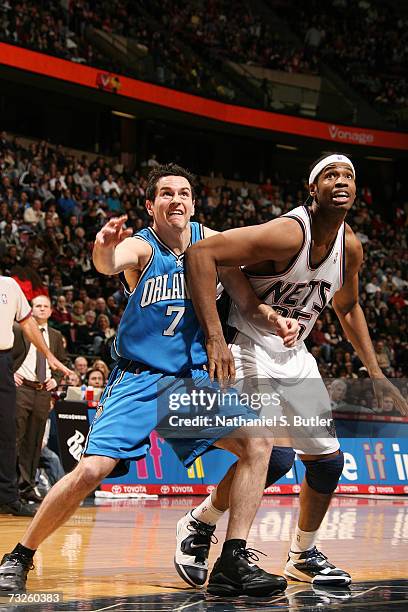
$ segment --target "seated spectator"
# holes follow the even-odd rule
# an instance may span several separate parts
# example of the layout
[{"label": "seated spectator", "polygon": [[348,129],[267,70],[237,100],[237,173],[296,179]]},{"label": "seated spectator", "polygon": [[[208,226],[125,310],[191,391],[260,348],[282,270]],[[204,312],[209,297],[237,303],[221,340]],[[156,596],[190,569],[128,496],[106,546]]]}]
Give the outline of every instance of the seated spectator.
[{"label": "seated spectator", "polygon": [[85,314],[85,324],[78,326],[76,337],[76,347],[79,352],[84,352],[90,354],[96,354],[96,348],[99,348],[101,344],[100,333],[96,325],[96,313],[92,310],[88,310]]},{"label": "seated spectator", "polygon": [[110,371],[108,366],[104,361],[100,359],[96,359],[92,364],[92,368],[97,369],[99,369],[104,375],[105,380],[107,381],[109,377]]},{"label": "seated spectator", "polygon": [[81,385],[86,381],[88,368],[88,361],[85,357],[81,356],[77,356],[74,362],[74,369],[76,374],[78,375],[80,384]]},{"label": "seated spectator", "polygon": [[329,360],[332,360],[333,356],[333,351],[342,341],[342,337],[337,331],[335,324],[331,323],[328,327],[328,332],[325,333],[326,346],[326,350],[328,355]]},{"label": "seated spectator", "polygon": [[102,347],[107,341],[115,336],[115,330],[110,327],[110,322],[108,316],[104,314],[100,314],[96,320],[96,325],[98,332],[95,338],[94,343],[94,348],[95,354],[102,354]]},{"label": "seated spectator", "polygon": [[84,303],[80,300],[75,300],[73,304],[71,316],[72,316],[72,321],[73,321],[75,325],[81,325],[85,324]]},{"label": "seated spectator", "polygon": [[377,411],[381,414],[385,416],[401,416],[400,412],[395,408],[393,399],[391,396],[385,395],[383,399],[383,405],[382,409],[378,408],[377,407]]},{"label": "seated spectator", "polygon": [[71,342],[71,338],[70,334],[73,323],[72,317],[70,312],[67,307],[66,303],[66,299],[64,295],[59,295],[56,304],[53,309],[50,320],[55,328],[59,330],[64,335],[70,345]]},{"label": "seated spectator", "polygon": [[378,363],[379,366],[385,375],[388,376],[391,374],[391,366],[390,355],[389,351],[382,340],[378,340],[375,345],[375,352]]},{"label": "seated spectator", "polygon": [[381,288],[379,284],[379,281],[376,275],[372,275],[370,282],[365,285],[365,290],[368,295],[374,294],[378,291],[381,291]]},{"label": "seated spectator", "polygon": [[102,371],[98,369],[93,368],[87,371],[87,384],[90,386],[97,388],[104,388],[106,380]]},{"label": "seated spectator", "polygon": [[333,411],[337,411],[341,409],[345,410],[346,404],[345,400],[347,392],[347,383],[340,379],[335,379],[331,384],[329,390],[329,394],[331,405]]},{"label": "seated spectator", "polygon": [[312,344],[321,347],[321,353],[325,361],[330,361],[331,347],[327,340],[326,335],[323,330],[323,322],[321,319],[317,319],[312,331],[310,335],[310,339]]},{"label": "seated spectator", "polygon": [[64,219],[66,219],[70,216],[76,213],[77,209],[77,204],[74,198],[73,198],[69,189],[64,189],[62,195],[58,200],[58,205],[59,211]]},{"label": "seated spectator", "polygon": [[23,260],[22,262],[16,265],[11,269],[10,273],[12,277],[20,286],[28,301],[30,301],[35,297],[42,295],[48,295],[48,290],[43,284],[40,276],[28,262]]},{"label": "seated spectator", "polygon": [[32,205],[27,208],[24,212],[24,222],[30,225],[35,226],[42,222],[45,218],[45,213],[42,209],[42,205],[41,200],[35,199]]},{"label": "seated spectator", "polygon": [[81,380],[80,376],[77,372],[73,371],[64,379],[67,386],[72,386],[77,387],[81,386]]},{"label": "seated spectator", "polygon": [[108,210],[112,215],[113,216],[119,216],[123,211],[122,205],[117,192],[114,188],[109,192],[109,196],[107,199],[107,204]]},{"label": "seated spectator", "polygon": [[95,311],[98,317],[101,314],[105,314],[110,320],[111,314],[111,313],[107,305],[107,304],[106,300],[102,297],[98,297],[96,300],[95,305]]},{"label": "seated spectator", "polygon": [[112,190],[116,192],[117,196],[121,194],[121,190],[119,186],[116,181],[114,181],[112,174],[108,174],[107,178],[102,182],[102,189],[106,195],[111,194]]}]

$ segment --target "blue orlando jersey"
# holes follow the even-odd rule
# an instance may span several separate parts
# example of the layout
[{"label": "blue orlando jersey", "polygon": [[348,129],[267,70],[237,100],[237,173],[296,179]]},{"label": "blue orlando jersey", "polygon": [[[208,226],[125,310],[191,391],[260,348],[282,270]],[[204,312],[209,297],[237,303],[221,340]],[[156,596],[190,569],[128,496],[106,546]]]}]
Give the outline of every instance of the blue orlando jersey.
[{"label": "blue orlando jersey", "polygon": [[[207,361],[204,337],[195,314],[184,276],[184,254],[177,255],[163,243],[152,228],[144,228],[133,237],[144,240],[152,246],[152,256],[142,272],[136,287],[132,292],[126,290],[129,300],[122,317],[114,344],[114,351],[117,357],[124,357],[128,359],[141,362],[161,372],[172,374],[181,373],[184,369],[204,365]],[[203,229],[201,225],[191,221],[191,245],[203,238]]]}]

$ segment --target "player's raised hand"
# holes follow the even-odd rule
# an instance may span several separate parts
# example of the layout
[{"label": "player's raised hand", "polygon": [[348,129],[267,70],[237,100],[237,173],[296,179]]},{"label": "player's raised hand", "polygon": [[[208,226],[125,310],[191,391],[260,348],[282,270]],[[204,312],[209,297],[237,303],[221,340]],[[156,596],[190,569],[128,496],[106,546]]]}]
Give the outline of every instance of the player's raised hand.
[{"label": "player's raised hand", "polygon": [[394,385],[384,376],[380,378],[372,378],[373,387],[380,412],[383,408],[384,397],[387,396],[391,397],[394,403],[395,408],[400,412],[401,416],[408,416],[408,405],[407,400],[403,397],[398,388]]},{"label": "player's raised hand", "polygon": [[222,389],[233,383],[235,379],[235,365],[233,356],[226,343],[223,335],[214,335],[216,336],[211,336],[206,339],[206,348],[208,359],[208,371],[211,382],[216,378]]},{"label": "player's raised hand", "polygon": [[132,236],[133,232],[132,228],[125,229],[124,225],[127,220],[127,215],[123,215],[119,217],[111,218],[101,229],[96,235],[95,244],[100,247],[107,248],[115,247],[126,238]]}]

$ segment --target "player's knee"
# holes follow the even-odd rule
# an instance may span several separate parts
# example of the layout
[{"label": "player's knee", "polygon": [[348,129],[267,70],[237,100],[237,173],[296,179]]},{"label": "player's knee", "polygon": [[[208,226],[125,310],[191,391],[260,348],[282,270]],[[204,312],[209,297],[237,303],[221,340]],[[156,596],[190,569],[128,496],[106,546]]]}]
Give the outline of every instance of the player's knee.
[{"label": "player's knee", "polygon": [[244,458],[264,463],[268,462],[272,451],[273,445],[273,439],[271,435],[266,435],[263,437],[254,437],[248,436],[241,441],[240,458]]},{"label": "player's knee", "polygon": [[76,469],[76,486],[80,489],[92,491],[92,489],[96,488],[111,470],[112,468],[106,464],[103,460],[99,461],[96,457],[92,457],[92,460],[85,458],[81,460]]},{"label": "player's knee", "polygon": [[324,458],[324,455],[321,459],[310,461],[304,461],[306,472],[306,480],[309,486],[315,491],[319,493],[328,494],[333,493],[336,488],[344,466],[344,456],[341,449],[338,454],[329,458]]},{"label": "player's knee", "polygon": [[285,475],[292,467],[295,457],[295,451],[291,448],[274,446],[270,456],[266,482],[266,487],[272,485]]}]

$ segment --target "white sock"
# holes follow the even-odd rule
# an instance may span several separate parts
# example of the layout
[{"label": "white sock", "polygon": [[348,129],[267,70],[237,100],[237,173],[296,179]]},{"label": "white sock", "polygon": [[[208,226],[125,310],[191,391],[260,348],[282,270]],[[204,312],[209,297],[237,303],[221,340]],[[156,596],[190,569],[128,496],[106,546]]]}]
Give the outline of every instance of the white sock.
[{"label": "white sock", "polygon": [[310,532],[303,531],[296,525],[296,529],[292,539],[291,546],[291,551],[298,553],[306,551],[311,549],[315,544],[317,538],[318,530]]},{"label": "white sock", "polygon": [[192,510],[191,514],[195,519],[205,523],[212,526],[216,525],[217,521],[224,515],[224,511],[216,509],[212,503],[211,493],[201,504]]}]

